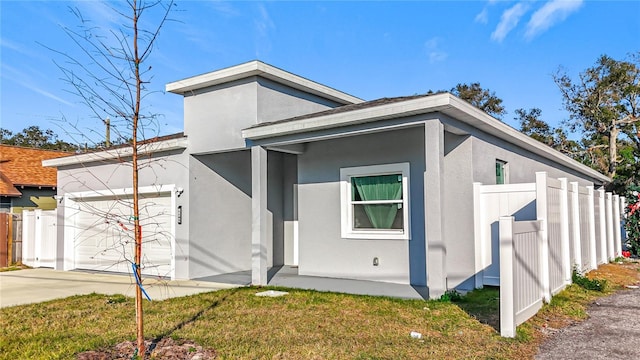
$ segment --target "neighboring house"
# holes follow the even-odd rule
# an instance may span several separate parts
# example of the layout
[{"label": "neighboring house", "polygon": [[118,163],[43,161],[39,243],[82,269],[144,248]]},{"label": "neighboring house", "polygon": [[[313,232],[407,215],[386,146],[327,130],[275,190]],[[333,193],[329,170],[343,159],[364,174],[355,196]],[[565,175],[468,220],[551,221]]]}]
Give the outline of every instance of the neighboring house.
[{"label": "neighboring house", "polygon": [[39,209],[48,210],[55,209],[57,204],[55,200],[57,179],[55,168],[42,167],[42,161],[71,155],[71,153],[7,145],[0,144],[0,211],[18,213],[25,209]]},{"label": "neighboring house", "polygon": [[[473,201],[473,182],[488,184],[533,182],[537,171],[598,187],[610,180],[605,176],[528,137],[449,93],[381,99],[368,102],[258,61],[254,61],[167,84],[167,91],[184,96],[184,134],[148,143],[140,149],[147,156],[139,178],[143,200],[146,273],[181,278],[198,278],[251,270],[252,284],[268,284],[267,270],[282,265],[296,266],[299,275],[373,281],[408,285],[429,297],[437,297],[450,288],[473,289],[476,276]],[[131,150],[124,148],[93,154],[85,154],[45,161],[45,166],[58,167],[59,196],[65,197],[60,212],[66,225],[59,230],[59,241],[64,243],[57,268],[79,268],[128,270],[121,254],[109,254],[124,229],[129,229],[130,167],[124,165]]]}]

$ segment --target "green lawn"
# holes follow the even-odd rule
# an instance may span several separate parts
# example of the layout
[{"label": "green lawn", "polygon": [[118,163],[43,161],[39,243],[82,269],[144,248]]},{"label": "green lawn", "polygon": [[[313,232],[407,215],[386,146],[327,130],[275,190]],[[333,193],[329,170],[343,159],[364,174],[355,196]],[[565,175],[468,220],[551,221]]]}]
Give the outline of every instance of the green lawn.
[{"label": "green lawn", "polygon": [[[295,290],[289,290],[289,295],[274,298],[254,296],[261,288],[240,288],[154,302],[145,302],[145,336],[150,339],[163,336],[193,340],[203,346],[213,348],[221,359],[497,359],[532,358],[541,337],[539,330],[543,323],[559,318],[577,317],[570,313],[603,294],[573,287],[558,295],[558,300],[575,297],[569,309],[565,309],[565,300],[544,307],[540,315],[519,328],[519,336],[515,339],[500,338],[496,330],[499,292],[495,288],[472,292],[460,301],[446,302],[407,300]],[[106,296],[94,294],[30,305],[0,309],[0,359],[73,359],[78,352],[103,348],[135,337],[134,309],[133,300],[119,296]],[[422,339],[411,338],[410,331],[423,333]]]}]

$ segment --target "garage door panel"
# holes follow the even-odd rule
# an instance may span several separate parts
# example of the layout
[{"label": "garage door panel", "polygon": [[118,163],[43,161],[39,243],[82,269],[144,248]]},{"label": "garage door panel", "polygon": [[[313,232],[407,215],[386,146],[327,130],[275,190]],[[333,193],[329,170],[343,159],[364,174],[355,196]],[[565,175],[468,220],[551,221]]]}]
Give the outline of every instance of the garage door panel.
[{"label": "garage door panel", "polygon": [[[132,199],[95,198],[77,202],[80,208],[75,220],[76,227],[75,248],[75,268],[107,271],[130,272],[135,250],[134,225],[132,205]],[[142,272],[147,275],[170,276],[172,255],[171,246],[173,237],[172,232],[171,200],[169,196],[160,197],[141,197],[139,203],[143,240],[143,247]]]}]

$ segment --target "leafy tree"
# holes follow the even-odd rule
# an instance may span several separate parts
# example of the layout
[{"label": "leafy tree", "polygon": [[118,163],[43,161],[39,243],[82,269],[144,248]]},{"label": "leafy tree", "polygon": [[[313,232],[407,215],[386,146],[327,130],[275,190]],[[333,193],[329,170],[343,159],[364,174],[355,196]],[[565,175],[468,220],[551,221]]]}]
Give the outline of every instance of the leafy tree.
[{"label": "leafy tree", "polygon": [[526,135],[551,147],[554,147],[556,141],[554,129],[548,124],[540,118],[541,114],[541,110],[538,108],[533,108],[528,111],[521,109],[515,110],[516,115],[515,119],[519,121],[520,127],[520,131]]},{"label": "leafy tree", "polygon": [[[631,161],[630,165],[637,164],[640,159],[638,149],[640,149],[640,124],[638,118],[640,114],[640,52],[631,56],[630,61],[618,61],[606,55],[602,55],[593,66],[580,73],[577,79],[573,79],[561,68],[554,76],[554,80],[562,93],[564,105],[570,114],[570,118],[565,123],[573,131],[578,129],[583,131],[585,138],[589,140],[593,153],[601,153],[602,157],[597,163],[595,168],[605,173],[610,177],[615,178],[621,163]],[[625,141],[625,146],[630,146],[632,151],[628,151],[621,157],[621,140]],[[638,180],[637,173],[630,179],[615,179],[627,184]]]},{"label": "leafy tree", "polygon": [[519,122],[521,132],[543,143],[548,146],[553,148],[574,159],[583,163],[588,164],[591,159],[583,143],[568,139],[567,133],[561,128],[554,128],[540,118],[542,111],[538,108],[533,108],[529,110],[520,109],[514,110],[517,116],[513,118]]},{"label": "leafy tree", "polygon": [[450,90],[451,93],[457,96],[482,110],[487,113],[499,119],[506,114],[506,111],[502,104],[503,100],[495,95],[495,92],[482,88],[479,82],[468,84],[464,84],[460,83]]},{"label": "leafy tree", "polygon": [[50,129],[43,130],[37,126],[30,126],[15,134],[9,130],[0,128],[1,137],[0,141],[2,144],[11,145],[41,149],[52,150],[68,151],[72,152],[77,150],[79,146],[60,140],[55,132]]},{"label": "leafy tree", "polygon": [[499,119],[507,112],[502,105],[502,99],[497,97],[494,92],[493,92],[488,89],[483,89],[480,84],[481,83],[475,82],[477,83],[465,84],[460,83],[449,90],[440,90],[436,91],[430,90],[426,94],[436,94],[449,92],[458,97],[470,103],[470,104]]}]

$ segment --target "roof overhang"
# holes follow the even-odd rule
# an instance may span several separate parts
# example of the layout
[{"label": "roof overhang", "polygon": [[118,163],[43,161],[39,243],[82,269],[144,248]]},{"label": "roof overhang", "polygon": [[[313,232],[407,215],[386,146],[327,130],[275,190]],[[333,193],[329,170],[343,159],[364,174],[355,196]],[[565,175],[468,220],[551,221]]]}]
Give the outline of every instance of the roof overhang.
[{"label": "roof overhang", "polygon": [[[57,167],[101,161],[126,158],[133,156],[133,150],[131,146],[126,146],[102,151],[86,153],[41,161],[44,167]],[[187,138],[183,137],[142,144],[138,148],[138,154],[142,155],[184,149],[187,147]]]},{"label": "roof overhang", "polygon": [[493,136],[591,177],[598,182],[607,183],[612,179],[584,165],[524,134],[504,123],[494,118],[463,100],[449,93],[441,93],[400,102],[365,108],[347,112],[342,112],[297,120],[277,122],[270,124],[263,124],[242,130],[243,138],[253,141],[311,132],[328,129],[368,123],[389,119],[394,119],[430,113],[439,112],[451,117]]},{"label": "roof overhang", "polygon": [[178,94],[183,94],[200,89],[230,82],[254,76],[262,77],[287,86],[299,90],[346,105],[364,102],[364,100],[318,83],[280,69],[259,61],[252,61],[246,63],[169,83],[166,86],[166,91]]}]

